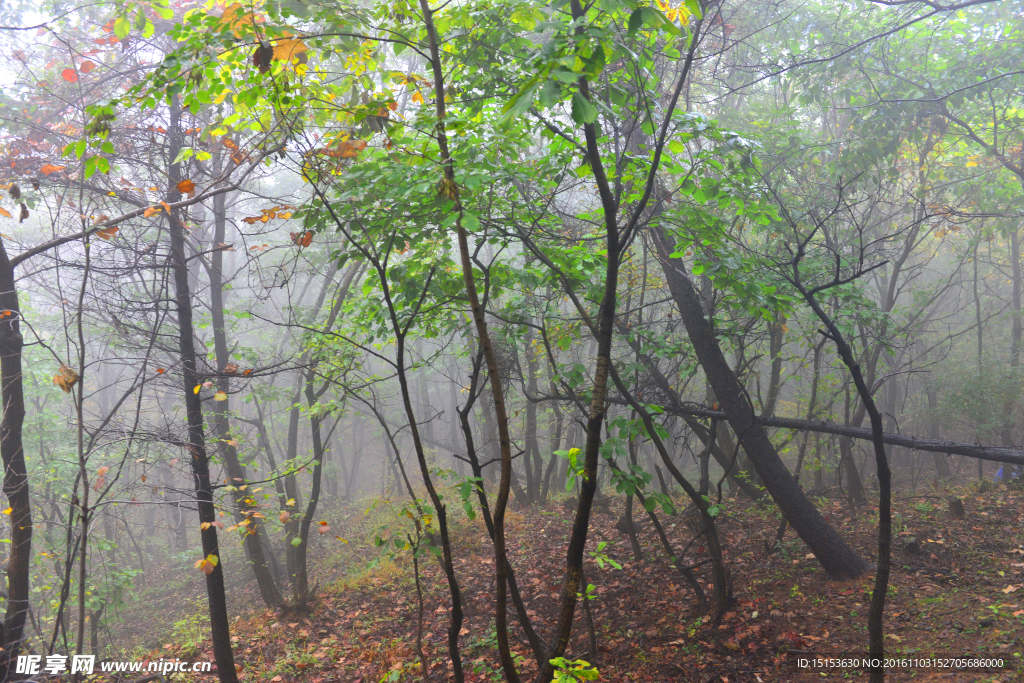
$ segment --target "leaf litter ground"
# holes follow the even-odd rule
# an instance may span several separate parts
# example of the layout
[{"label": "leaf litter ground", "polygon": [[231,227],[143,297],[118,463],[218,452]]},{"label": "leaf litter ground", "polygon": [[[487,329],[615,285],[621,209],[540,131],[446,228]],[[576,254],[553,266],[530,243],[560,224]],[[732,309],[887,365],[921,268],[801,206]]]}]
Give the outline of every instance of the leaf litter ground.
[{"label": "leaf litter ground", "polygon": [[[597,597],[590,601],[599,651],[591,658],[582,608],[578,608],[568,657],[588,660],[600,670],[602,681],[768,682],[867,679],[863,672],[849,669],[800,670],[795,658],[865,653],[872,576],[841,582],[827,579],[805,545],[788,532],[780,553],[767,554],[765,542],[774,538],[779,521],[776,511],[745,501],[725,500],[719,524],[736,598],[718,626],[695,612],[693,593],[669,563],[649,522],[635,513],[644,560],[634,561],[627,538],[614,528],[625,501],[612,497],[608,506],[596,510],[588,540],[585,574]],[[886,655],[923,658],[938,655],[999,657],[1016,662],[1017,671],[988,674],[906,668],[888,672],[892,681],[1023,681],[1024,619],[1024,494],[1003,487],[985,492],[961,491],[967,516],[956,520],[939,494],[897,499],[894,505],[893,573],[886,613]],[[341,510],[333,523],[352,543],[341,549],[318,537],[310,548],[315,573],[324,586],[311,614],[300,616],[268,612],[239,618],[233,624],[236,663],[243,682],[369,683],[423,680],[415,649],[417,602],[408,555],[367,566],[376,555],[370,519],[355,509]],[[573,515],[562,502],[552,502],[538,508],[510,510],[507,523],[509,552],[528,611],[543,638],[557,615],[565,546]],[[493,613],[494,558],[480,518],[454,523],[455,564],[464,595],[466,616],[460,639],[467,681],[502,681],[496,650]],[[433,681],[452,680],[447,654],[448,598],[439,564],[429,554],[420,561],[424,598],[423,645]],[[820,498],[818,507],[863,556],[874,560],[876,509]],[[535,672],[531,652],[510,606],[513,648],[519,656],[521,678],[528,681]],[[188,652],[171,642],[146,657],[213,658],[207,640]],[[688,544],[691,533],[680,517],[665,516],[663,522],[676,549]],[[589,556],[601,541],[609,542],[604,551],[623,567],[600,566]],[[705,559],[693,543],[687,564]],[[233,595],[234,607],[259,596]],[[707,589],[709,572],[699,576]]]}]

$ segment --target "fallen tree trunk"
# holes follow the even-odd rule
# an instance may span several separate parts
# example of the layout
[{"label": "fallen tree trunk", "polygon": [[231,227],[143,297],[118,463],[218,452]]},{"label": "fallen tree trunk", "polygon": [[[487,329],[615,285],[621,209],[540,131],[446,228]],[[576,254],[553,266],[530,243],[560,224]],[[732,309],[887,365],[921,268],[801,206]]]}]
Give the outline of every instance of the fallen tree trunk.
[{"label": "fallen tree trunk", "polygon": [[[884,432],[883,437],[884,443],[926,452],[953,454],[989,461],[1024,465],[1024,451],[1001,447],[992,447]],[[869,441],[873,440],[870,428],[852,427],[823,421],[773,417],[757,417],[757,423],[767,427],[831,434]],[[696,407],[681,407],[675,408],[665,407],[663,411],[667,414],[677,414],[709,419],[725,419],[725,412]],[[624,400],[610,398],[609,402],[625,404]]]}]

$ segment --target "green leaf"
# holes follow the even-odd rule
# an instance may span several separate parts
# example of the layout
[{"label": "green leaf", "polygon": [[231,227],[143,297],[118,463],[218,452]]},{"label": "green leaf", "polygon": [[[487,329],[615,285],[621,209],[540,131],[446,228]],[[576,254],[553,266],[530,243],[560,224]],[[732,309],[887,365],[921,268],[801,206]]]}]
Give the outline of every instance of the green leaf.
[{"label": "green leaf", "polygon": [[628,23],[628,33],[631,37],[643,26],[643,15],[640,7],[631,13]]},{"label": "green leaf", "polygon": [[665,23],[662,14],[653,8],[648,6],[639,9],[642,19],[642,23],[654,29],[658,29]]},{"label": "green leaf", "polygon": [[572,116],[573,120],[580,124],[589,124],[595,122],[597,118],[597,111],[596,107],[583,97],[581,93],[575,92],[572,98]]},{"label": "green leaf", "polygon": [[520,90],[506,106],[499,122],[501,124],[507,124],[527,111],[531,106],[533,102],[534,94],[540,85],[539,81],[536,76]]},{"label": "green leaf", "polygon": [[152,3],[152,7],[160,18],[166,20],[172,20],[174,15],[173,10],[165,3],[157,2]]},{"label": "green leaf", "polygon": [[557,80],[551,79],[545,82],[539,94],[539,101],[542,108],[549,108],[555,105],[559,101],[561,94],[561,85]]},{"label": "green leaf", "polygon": [[124,40],[129,35],[131,26],[129,20],[124,16],[120,16],[114,23],[114,33],[120,40]]}]

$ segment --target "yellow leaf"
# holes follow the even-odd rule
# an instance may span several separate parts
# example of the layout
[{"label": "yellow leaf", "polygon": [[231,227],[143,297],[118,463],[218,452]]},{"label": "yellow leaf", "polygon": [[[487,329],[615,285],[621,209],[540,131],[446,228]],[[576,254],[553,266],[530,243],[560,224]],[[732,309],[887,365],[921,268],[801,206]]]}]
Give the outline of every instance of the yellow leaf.
[{"label": "yellow leaf", "polygon": [[236,37],[241,37],[243,33],[243,29],[247,29],[251,32],[254,28],[254,24],[261,20],[256,18],[252,12],[247,12],[241,3],[235,3],[228,5],[225,9],[220,22],[223,28],[231,30]]},{"label": "yellow leaf", "polygon": [[296,59],[301,59],[300,55],[308,49],[302,40],[297,38],[290,38],[288,39],[281,39],[277,40],[273,50],[273,59],[287,62],[289,63]]},{"label": "yellow leaf", "polygon": [[215,393],[214,399],[217,401],[226,401],[228,397],[226,393],[223,391],[219,391]]},{"label": "yellow leaf", "polygon": [[194,395],[195,394],[198,394],[202,388],[201,385],[196,385],[193,390]]},{"label": "yellow leaf", "polygon": [[293,498],[291,499],[289,499],[286,503],[287,506],[294,506],[295,504],[295,499]]},{"label": "yellow leaf", "polygon": [[9,515],[13,512],[13,508],[11,507],[6,508],[8,509],[3,510],[3,514],[5,514]]},{"label": "yellow leaf", "polygon": [[422,104],[424,101],[423,95],[418,91],[413,94],[411,99],[413,103]]}]

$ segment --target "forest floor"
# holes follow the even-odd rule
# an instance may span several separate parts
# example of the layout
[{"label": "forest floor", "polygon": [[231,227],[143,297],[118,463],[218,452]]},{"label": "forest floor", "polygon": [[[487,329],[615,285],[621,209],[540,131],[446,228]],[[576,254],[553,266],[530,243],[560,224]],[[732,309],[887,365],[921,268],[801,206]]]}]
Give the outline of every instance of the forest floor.
[{"label": "forest floor", "polygon": [[[718,625],[694,612],[694,595],[669,563],[641,507],[634,512],[645,560],[634,561],[627,538],[615,529],[624,499],[612,497],[610,507],[596,512],[589,538],[585,575],[597,595],[590,601],[598,651],[591,659],[583,610],[579,608],[567,658],[584,658],[599,669],[602,681],[756,682],[867,679],[865,672],[843,667],[830,670],[798,669],[797,658],[861,655],[867,651],[867,615],[873,575],[846,581],[828,580],[807,547],[789,530],[780,553],[766,554],[765,541],[773,539],[780,520],[775,509],[726,499],[719,523],[736,600]],[[895,498],[892,584],[886,607],[886,655],[904,658],[951,656],[1000,657],[1015,664],[1013,672],[977,673],[926,669],[910,664],[889,670],[889,681],[1024,681],[1024,493],[1001,486],[983,492],[974,487],[958,491],[967,513],[959,520],[947,509],[946,492]],[[351,542],[311,543],[317,573],[325,583],[312,614],[301,617],[262,612],[233,622],[236,664],[245,683],[369,683],[423,680],[415,643],[418,610],[412,564],[407,553],[369,564],[381,552],[372,544],[386,515],[353,508],[329,515],[333,529]],[[510,509],[507,522],[509,551],[530,616],[543,636],[557,613],[565,546],[573,516],[560,501],[536,509]],[[503,681],[496,652],[493,613],[494,560],[482,521],[469,522],[462,514],[453,525],[456,567],[467,607],[460,643],[468,681]],[[447,655],[448,589],[436,561],[427,553],[420,561],[424,603],[423,645],[432,681],[452,680]],[[875,509],[868,505],[853,509],[843,501],[818,498],[819,510],[865,558],[875,559]],[[212,658],[208,640],[185,647],[171,642],[149,653],[148,657]],[[530,650],[510,609],[513,645],[523,680],[531,680],[535,668]],[[691,533],[679,517],[662,517],[675,549],[685,547]],[[590,555],[601,540],[609,543],[602,551],[621,565],[599,567]],[[906,547],[911,536],[919,548]]]}]

